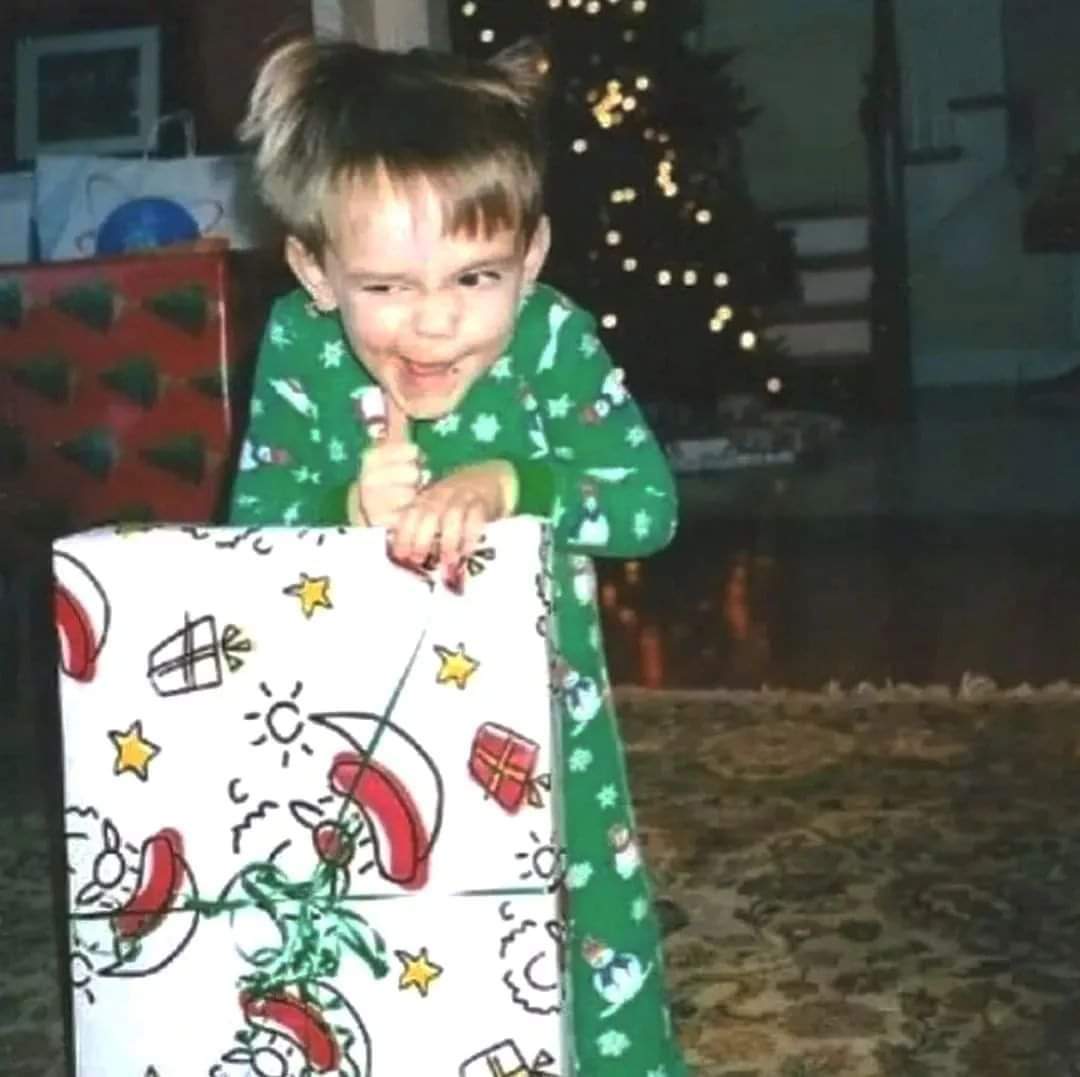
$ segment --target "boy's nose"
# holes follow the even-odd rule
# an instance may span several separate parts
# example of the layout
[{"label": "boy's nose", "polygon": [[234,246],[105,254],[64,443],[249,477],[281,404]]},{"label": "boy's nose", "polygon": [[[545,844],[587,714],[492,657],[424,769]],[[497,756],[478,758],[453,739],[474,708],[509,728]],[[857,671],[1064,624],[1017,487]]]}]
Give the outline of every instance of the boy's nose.
[{"label": "boy's nose", "polygon": [[417,335],[437,337],[450,336],[456,331],[460,315],[460,306],[459,299],[451,290],[440,290],[421,295],[414,313],[414,328]]}]

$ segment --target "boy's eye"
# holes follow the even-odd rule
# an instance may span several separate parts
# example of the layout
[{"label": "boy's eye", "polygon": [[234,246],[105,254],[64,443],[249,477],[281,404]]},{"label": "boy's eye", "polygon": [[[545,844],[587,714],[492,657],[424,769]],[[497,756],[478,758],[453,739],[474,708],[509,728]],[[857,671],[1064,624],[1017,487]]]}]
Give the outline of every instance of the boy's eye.
[{"label": "boy's eye", "polygon": [[467,288],[473,288],[485,284],[498,282],[501,278],[501,274],[494,270],[472,270],[462,274],[459,278],[459,283]]}]

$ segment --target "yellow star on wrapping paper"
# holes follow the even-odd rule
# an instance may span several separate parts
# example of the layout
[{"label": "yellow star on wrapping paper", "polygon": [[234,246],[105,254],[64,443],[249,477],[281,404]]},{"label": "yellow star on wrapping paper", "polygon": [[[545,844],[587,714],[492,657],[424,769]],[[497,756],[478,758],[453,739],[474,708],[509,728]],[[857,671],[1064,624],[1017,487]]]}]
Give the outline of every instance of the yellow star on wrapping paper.
[{"label": "yellow star on wrapping paper", "polygon": [[454,683],[460,689],[465,689],[469,679],[478,667],[480,663],[465,653],[464,644],[459,644],[455,652],[446,647],[435,645],[434,650],[442,662],[436,678],[437,684]]},{"label": "yellow star on wrapping paper", "polygon": [[431,962],[426,947],[421,949],[418,955],[414,955],[402,950],[395,951],[395,955],[402,963],[403,969],[399,982],[399,990],[406,990],[410,987],[416,987],[421,997],[427,997],[430,983],[443,973],[442,967]]},{"label": "yellow star on wrapping paper", "polygon": [[300,581],[284,589],[286,595],[299,598],[302,611],[305,617],[310,619],[315,609],[320,608],[331,609],[332,605],[329,594],[330,578],[325,576],[313,578],[302,572]]},{"label": "yellow star on wrapping paper", "polygon": [[145,739],[142,732],[142,723],[136,720],[126,732],[110,731],[109,736],[117,751],[114,767],[114,774],[118,775],[128,772],[134,773],[143,781],[148,780],[148,764],[160,751],[160,747]]}]

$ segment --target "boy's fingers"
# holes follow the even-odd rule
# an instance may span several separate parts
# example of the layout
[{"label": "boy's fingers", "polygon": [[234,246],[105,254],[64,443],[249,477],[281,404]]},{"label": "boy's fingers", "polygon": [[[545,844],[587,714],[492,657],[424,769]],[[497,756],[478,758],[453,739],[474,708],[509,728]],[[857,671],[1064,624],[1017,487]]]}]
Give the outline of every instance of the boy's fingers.
[{"label": "boy's fingers", "polygon": [[441,533],[439,543],[440,559],[444,572],[457,564],[460,559],[465,521],[465,511],[463,506],[459,504],[452,504],[443,515]]},{"label": "boy's fingers", "polygon": [[361,455],[361,468],[364,474],[374,477],[377,473],[380,481],[384,481],[385,473],[403,468],[414,468],[418,476],[423,462],[420,448],[411,442],[393,445],[382,444],[366,449]]},{"label": "boy's fingers", "polygon": [[383,390],[382,395],[385,409],[386,421],[386,434],[384,440],[386,444],[395,445],[409,443],[411,439],[409,420],[407,414],[398,405],[390,394]]},{"label": "boy's fingers", "polygon": [[419,487],[420,483],[421,469],[419,463],[414,460],[387,464],[379,467],[377,474],[370,474],[370,480],[373,488],[400,487],[407,487],[412,495]]},{"label": "boy's fingers", "polygon": [[488,522],[483,506],[478,502],[474,502],[470,505],[464,521],[461,552],[461,557],[466,558],[472,555],[482,544],[485,529]]},{"label": "boy's fingers", "polygon": [[438,530],[439,519],[435,513],[414,504],[403,512],[396,524],[391,535],[391,549],[395,559],[419,564],[426,560]]}]

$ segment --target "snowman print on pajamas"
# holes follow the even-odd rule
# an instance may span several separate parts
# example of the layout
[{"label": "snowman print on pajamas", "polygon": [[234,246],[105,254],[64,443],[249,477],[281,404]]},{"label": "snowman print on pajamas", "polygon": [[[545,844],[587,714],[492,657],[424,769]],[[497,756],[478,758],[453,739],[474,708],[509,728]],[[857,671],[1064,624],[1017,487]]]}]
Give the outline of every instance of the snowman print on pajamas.
[{"label": "snowman print on pajamas", "polygon": [[601,510],[597,485],[593,482],[586,482],[581,485],[582,496],[581,515],[576,534],[572,541],[575,545],[603,547],[608,544],[610,537],[610,522]]},{"label": "snowman print on pajamas", "polygon": [[583,954],[586,961],[593,970],[592,983],[595,990],[608,1005],[600,1014],[601,1018],[611,1017],[639,994],[653,969],[652,962],[644,966],[636,955],[629,953],[618,953],[609,945],[594,938],[586,938],[583,943]]},{"label": "snowman print on pajamas", "polygon": [[594,601],[596,594],[596,574],[594,565],[589,557],[581,555],[571,555],[570,560],[572,575],[572,583],[574,596],[579,605],[588,606]]},{"label": "snowman print on pajamas", "polygon": [[290,455],[285,449],[278,449],[268,445],[255,444],[246,439],[242,446],[238,466],[241,471],[250,471],[264,465],[288,465],[290,461]]},{"label": "snowman print on pajamas", "polygon": [[629,393],[625,386],[625,372],[620,368],[615,367],[607,374],[601,386],[599,395],[593,403],[584,409],[582,417],[585,422],[594,423],[599,422],[608,417],[614,410],[627,404],[630,398]]},{"label": "snowman print on pajamas", "polygon": [[559,694],[572,725],[571,736],[579,736],[600,712],[604,703],[604,693],[594,678],[562,663],[557,670],[559,681]]},{"label": "snowman print on pajamas", "polygon": [[613,859],[616,872],[622,880],[629,880],[640,869],[642,863],[640,850],[629,827],[623,823],[617,823],[610,828],[608,833],[609,841],[613,850]]}]

